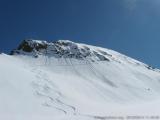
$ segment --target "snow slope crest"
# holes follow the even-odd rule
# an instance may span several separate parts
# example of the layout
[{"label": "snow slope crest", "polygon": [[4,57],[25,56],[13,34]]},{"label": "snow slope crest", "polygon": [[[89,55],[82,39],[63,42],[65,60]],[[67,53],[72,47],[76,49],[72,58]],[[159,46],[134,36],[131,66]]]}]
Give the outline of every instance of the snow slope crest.
[{"label": "snow slope crest", "polygon": [[159,70],[149,65],[143,63],[124,55],[112,50],[95,46],[85,44],[77,43],[73,42],[69,40],[61,40],[50,42],[40,40],[36,40],[28,39],[27,40],[23,40],[17,48],[11,51],[11,55],[25,55],[31,56],[37,58],[40,56],[44,56],[56,58],[63,58],[68,59],[72,58],[78,60],[83,60],[91,62],[102,61],[108,61],[106,62],[112,61],[124,64],[127,62],[128,63],[139,66],[142,66],[150,70],[159,71]]}]

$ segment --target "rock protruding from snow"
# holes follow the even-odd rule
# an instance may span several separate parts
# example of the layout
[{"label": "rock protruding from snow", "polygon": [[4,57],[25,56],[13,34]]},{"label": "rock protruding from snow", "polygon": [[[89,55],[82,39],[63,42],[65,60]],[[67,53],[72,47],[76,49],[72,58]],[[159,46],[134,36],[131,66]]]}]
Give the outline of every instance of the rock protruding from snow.
[{"label": "rock protruding from snow", "polygon": [[63,58],[67,58],[84,59],[88,59],[92,61],[109,61],[109,59],[105,56],[107,55],[104,50],[100,52],[92,49],[86,45],[82,44],[75,43],[71,41],[67,40],[59,40],[55,42],[50,42],[35,40],[24,40],[19,46],[19,47],[11,52],[12,55],[32,55],[36,57],[38,57],[40,55],[45,55],[50,57]]}]

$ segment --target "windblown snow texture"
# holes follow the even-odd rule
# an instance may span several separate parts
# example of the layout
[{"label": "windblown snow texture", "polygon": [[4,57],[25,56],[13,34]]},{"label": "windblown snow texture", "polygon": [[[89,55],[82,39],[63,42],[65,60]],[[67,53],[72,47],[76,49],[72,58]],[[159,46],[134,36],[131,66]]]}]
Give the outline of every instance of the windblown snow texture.
[{"label": "windblown snow texture", "polygon": [[72,120],[70,119],[79,120],[103,120],[108,119],[107,116],[114,116],[139,115],[159,115],[160,113],[159,103],[160,95],[160,74],[159,70],[126,56],[112,50],[84,44],[75,43],[68,40],[61,40],[49,43],[45,41],[33,40],[24,40],[18,47],[11,52],[12,55],[0,54],[0,119],[7,120]]}]

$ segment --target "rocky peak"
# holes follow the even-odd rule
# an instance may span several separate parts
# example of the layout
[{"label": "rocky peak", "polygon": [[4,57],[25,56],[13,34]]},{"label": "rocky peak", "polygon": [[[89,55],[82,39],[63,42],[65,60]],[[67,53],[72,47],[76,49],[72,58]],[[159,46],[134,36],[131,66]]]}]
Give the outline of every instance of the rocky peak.
[{"label": "rocky peak", "polygon": [[89,49],[91,48],[87,45],[75,43],[71,41],[67,40],[60,40],[53,42],[49,42],[37,40],[24,40],[18,47],[18,48],[12,51],[11,54],[12,55],[33,55],[34,57],[38,57],[40,55],[46,55],[51,57],[62,58],[69,58],[82,59],[89,58],[93,61],[96,60],[101,61],[105,61],[105,60],[109,61],[110,60],[106,57],[106,53],[103,51],[100,52],[95,50]]}]

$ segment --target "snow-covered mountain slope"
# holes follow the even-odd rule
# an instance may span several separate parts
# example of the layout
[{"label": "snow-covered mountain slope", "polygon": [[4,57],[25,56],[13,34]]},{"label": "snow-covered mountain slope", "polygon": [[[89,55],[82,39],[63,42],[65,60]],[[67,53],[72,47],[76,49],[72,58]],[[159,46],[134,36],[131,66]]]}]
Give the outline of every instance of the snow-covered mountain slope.
[{"label": "snow-covered mountain slope", "polygon": [[159,70],[114,51],[98,47],[82,44],[75,43],[70,41],[60,40],[56,42],[49,43],[45,41],[30,40],[26,40],[21,43],[19,47],[11,52],[12,55],[0,54],[0,119],[7,120],[81,120],[104,120],[109,118],[106,116],[116,116],[114,117],[132,115],[160,115],[159,101],[160,99],[160,74]]}]

